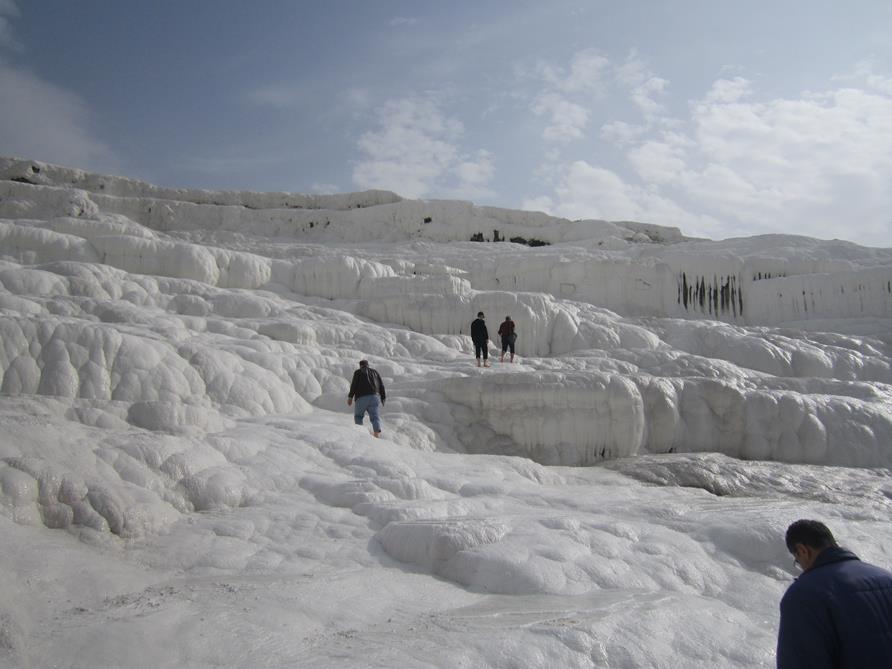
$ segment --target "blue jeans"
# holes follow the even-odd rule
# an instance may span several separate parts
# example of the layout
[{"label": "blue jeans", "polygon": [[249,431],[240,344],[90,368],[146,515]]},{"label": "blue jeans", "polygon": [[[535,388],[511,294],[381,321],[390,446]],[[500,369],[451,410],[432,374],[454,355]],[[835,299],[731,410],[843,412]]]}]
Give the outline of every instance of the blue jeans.
[{"label": "blue jeans", "polygon": [[368,412],[374,432],[378,433],[381,432],[381,426],[379,414],[379,409],[381,405],[379,396],[376,393],[355,398],[354,403],[354,416],[355,424],[362,425],[365,413]]}]

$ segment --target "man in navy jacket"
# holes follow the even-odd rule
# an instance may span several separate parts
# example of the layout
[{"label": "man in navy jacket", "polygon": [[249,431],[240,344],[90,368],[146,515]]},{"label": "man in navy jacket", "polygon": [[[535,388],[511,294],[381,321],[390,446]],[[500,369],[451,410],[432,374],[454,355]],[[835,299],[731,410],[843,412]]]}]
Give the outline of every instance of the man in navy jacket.
[{"label": "man in navy jacket", "polygon": [[787,590],[780,604],[780,623],[777,652],[777,669],[889,669],[892,665],[892,573],[861,561],[853,553],[838,546],[831,532],[823,523],[813,520],[799,520],[790,525],[786,533],[786,546],[804,572]]}]

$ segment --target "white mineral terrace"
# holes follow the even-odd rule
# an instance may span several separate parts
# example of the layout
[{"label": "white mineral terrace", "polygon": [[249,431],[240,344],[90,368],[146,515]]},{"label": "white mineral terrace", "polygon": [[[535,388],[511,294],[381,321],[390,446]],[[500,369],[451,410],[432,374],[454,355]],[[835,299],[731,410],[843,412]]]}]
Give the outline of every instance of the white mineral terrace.
[{"label": "white mineral terrace", "polygon": [[[892,501],[892,251],[787,235],[715,241],[688,239],[677,229],[630,222],[576,221],[455,201],[412,201],[381,191],[325,196],[174,189],[9,157],[0,161],[0,435],[0,666],[401,666],[758,667],[772,663],[777,598],[791,578],[781,534],[788,521],[808,515],[823,517],[857,553],[889,566]],[[381,373],[387,388],[383,440],[354,425],[346,400],[350,376],[362,357]],[[476,312],[485,312],[491,339],[490,368],[475,367],[469,329]],[[497,328],[507,314],[517,323],[517,360],[500,364]],[[214,628],[196,642],[203,615]]]}]

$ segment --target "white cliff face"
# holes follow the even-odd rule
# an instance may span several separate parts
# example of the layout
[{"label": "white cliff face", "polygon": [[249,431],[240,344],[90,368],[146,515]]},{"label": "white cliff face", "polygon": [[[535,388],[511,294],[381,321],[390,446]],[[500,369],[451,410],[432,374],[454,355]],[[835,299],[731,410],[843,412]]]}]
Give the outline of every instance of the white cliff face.
[{"label": "white cliff face", "polygon": [[[318,377],[341,377],[344,363],[312,370],[302,350],[376,356],[401,380],[394,354],[427,335],[445,359],[469,352],[469,321],[478,310],[489,314],[492,340],[504,313],[516,320],[524,373],[472,379],[443,370],[444,382],[433,384],[446,400],[471,409],[470,427],[457,438],[448,427],[440,439],[471,451],[518,453],[547,464],[584,464],[647,452],[718,451],[737,457],[868,466],[889,466],[885,386],[872,385],[868,393],[852,383],[885,384],[891,382],[885,319],[891,269],[888,251],[781,237],[723,242],[687,241],[676,232],[651,226],[562,221],[539,214],[475,207],[469,203],[405,201],[375,193],[304,199],[283,194],[193,193],[6,158],[0,215],[28,211],[32,217],[0,220],[5,265],[0,274],[6,305],[2,390],[7,393],[207,407],[241,416],[306,410],[323,395]],[[485,225],[506,238],[521,229],[528,239],[549,240],[547,247],[466,241]],[[850,319],[819,335],[805,336],[762,325],[784,320],[820,326],[837,315]],[[852,326],[874,328],[869,337],[848,335]],[[293,225],[301,216],[319,220],[311,227]],[[690,319],[711,315],[737,324]],[[341,324],[348,313],[365,320]]]},{"label": "white cliff face", "polygon": [[[417,570],[445,580],[417,586],[447,603],[503,612],[505,601],[479,600],[474,591],[511,596],[586,596],[608,589],[640,616],[614,641],[597,646],[595,627],[575,630],[580,644],[516,629],[514,656],[534,647],[571,667],[587,656],[595,666],[674,666],[671,643],[644,614],[654,608],[690,611],[673,622],[675,635],[720,611],[730,627],[716,648],[693,645],[684,666],[757,666],[770,639],[783,547],[772,543],[794,509],[789,500],[752,520],[743,501],[713,512],[702,496],[669,488],[686,486],[736,498],[757,494],[838,505],[873,551],[892,531],[868,525],[889,512],[880,469],[892,467],[891,250],[780,236],[718,242],[686,239],[678,230],[636,223],[568,220],[459,202],[406,200],[381,192],[320,196],[178,190],[22,160],[0,158],[0,521],[17,537],[59,528],[163,571],[254,570],[371,569],[381,555],[411,570],[390,580],[394,592],[412,593]],[[359,359],[368,358],[387,384],[384,440],[370,443],[364,430],[353,428],[345,402],[351,372]],[[0,609],[0,639],[9,638],[9,657],[45,665],[64,651],[27,651],[28,619]],[[478,311],[486,313],[492,369],[475,368],[469,325]],[[517,363],[499,363],[498,325],[509,314],[518,328]],[[458,662],[492,663],[490,645],[465,629]],[[357,617],[382,621],[397,595],[379,605],[356,603]],[[343,612],[298,623],[315,634],[333,620],[353,620]],[[611,602],[588,600],[575,605],[602,621]],[[96,662],[116,665],[113,648],[100,642]],[[720,514],[731,513],[743,527],[730,530]],[[160,650],[145,648],[146,657],[167,662]]]}]

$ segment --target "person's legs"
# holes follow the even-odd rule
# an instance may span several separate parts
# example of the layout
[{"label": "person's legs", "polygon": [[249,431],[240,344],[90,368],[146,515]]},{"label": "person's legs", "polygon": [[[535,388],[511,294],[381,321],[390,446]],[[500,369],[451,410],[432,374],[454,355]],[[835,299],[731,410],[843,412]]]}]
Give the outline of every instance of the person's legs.
[{"label": "person's legs", "polygon": [[502,337],[501,342],[501,347],[500,362],[504,362],[504,357],[509,345],[507,338]]},{"label": "person's legs", "polygon": [[368,396],[369,400],[367,408],[375,437],[379,437],[382,432],[379,412],[380,406],[380,398],[376,395]]},{"label": "person's legs", "polygon": [[479,343],[475,342],[474,344],[475,348],[475,356],[478,368],[481,363],[480,359],[482,354],[485,360],[486,353],[485,346]]},{"label": "person's legs", "polygon": [[515,345],[513,341],[508,343],[508,347],[510,350],[510,362],[513,363],[515,354]]},{"label": "person's legs", "polygon": [[355,399],[354,404],[355,409],[354,414],[354,420],[357,425],[362,425],[365,413],[368,412],[375,437],[380,436],[381,428],[379,409],[381,405],[379,395],[366,395]]},{"label": "person's legs", "polygon": [[354,419],[356,425],[363,425],[363,421],[365,413],[368,407],[369,399],[371,395],[364,396],[355,398],[354,403]]}]

